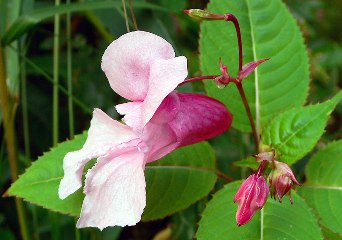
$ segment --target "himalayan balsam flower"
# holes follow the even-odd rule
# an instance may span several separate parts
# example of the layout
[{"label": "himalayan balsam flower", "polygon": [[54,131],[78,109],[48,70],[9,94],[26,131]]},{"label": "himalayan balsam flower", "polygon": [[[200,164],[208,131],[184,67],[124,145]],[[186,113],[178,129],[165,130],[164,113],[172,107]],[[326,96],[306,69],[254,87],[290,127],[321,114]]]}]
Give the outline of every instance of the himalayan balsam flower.
[{"label": "himalayan balsam flower", "polygon": [[223,104],[211,98],[197,94],[179,93],[173,90],[187,77],[187,62],[185,57],[176,57],[172,46],[163,39],[151,33],[138,31],[125,34],[110,44],[102,57],[102,68],[106,75],[113,90],[123,97],[131,101],[116,106],[117,111],[124,116],[124,124],[112,119],[99,109],[95,109],[86,141],[82,149],[67,154],[64,159],[64,177],[61,181],[59,188],[59,198],[64,199],[82,186],[82,174],[85,164],[93,158],[97,158],[96,164],[87,172],[84,189],[85,197],[77,227],[97,227],[102,229],[108,226],[119,226],[134,225],[140,221],[146,202],[144,168],[147,163],[157,160],[179,147],[199,142],[218,135],[228,129],[232,121],[232,117]]},{"label": "himalayan balsam flower", "polygon": [[278,198],[279,202],[282,202],[282,197],[288,193],[290,200],[291,203],[293,203],[291,195],[291,189],[294,181],[297,185],[301,185],[300,184],[296,179],[292,171],[289,166],[285,163],[274,160],[273,162],[274,166],[274,167],[269,176],[269,179],[271,191],[270,190],[271,195],[274,199]]},{"label": "himalayan balsam flower", "polygon": [[249,222],[257,210],[261,209],[264,205],[267,199],[269,192],[269,188],[264,177],[256,173],[249,176],[241,185],[236,194],[234,198],[234,203],[238,203],[238,209],[236,215],[236,219],[238,226],[240,226]]}]

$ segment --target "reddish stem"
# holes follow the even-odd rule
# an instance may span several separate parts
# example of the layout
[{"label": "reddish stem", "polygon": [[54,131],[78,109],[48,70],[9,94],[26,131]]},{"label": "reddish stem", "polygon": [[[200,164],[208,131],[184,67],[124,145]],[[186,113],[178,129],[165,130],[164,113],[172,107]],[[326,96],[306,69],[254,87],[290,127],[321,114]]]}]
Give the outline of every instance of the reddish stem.
[{"label": "reddish stem", "polygon": [[211,80],[216,78],[218,76],[214,75],[209,75],[211,76],[202,76],[191,78],[185,80],[177,86],[181,86],[188,83],[197,81],[210,79]]},{"label": "reddish stem", "polygon": [[236,85],[240,95],[246,111],[252,130],[254,140],[255,144],[255,150],[258,154],[259,150],[259,139],[254,121],[246,96],[241,82],[234,81],[234,82]]},{"label": "reddish stem", "polygon": [[263,160],[258,169],[256,173],[257,177],[261,176],[262,175],[264,170],[266,167],[268,163],[268,162],[267,160]]},{"label": "reddish stem", "polygon": [[238,21],[236,17],[232,14],[228,13],[229,14],[225,14],[224,19],[226,21],[231,21],[234,25],[236,30],[238,43],[239,53],[239,73],[242,69],[243,59],[243,54],[242,44],[241,33]]},{"label": "reddish stem", "polygon": [[[254,120],[250,109],[249,104],[247,99],[241,82],[237,81],[234,81],[237,87],[243,102],[250,124],[252,128],[253,136],[255,144],[255,151],[258,152],[259,148],[259,139]],[[224,15],[224,20],[233,22],[237,35],[238,44],[239,52],[239,73],[242,69],[243,59],[243,55],[242,42],[241,33],[238,21],[236,17],[232,14],[229,13]]]}]

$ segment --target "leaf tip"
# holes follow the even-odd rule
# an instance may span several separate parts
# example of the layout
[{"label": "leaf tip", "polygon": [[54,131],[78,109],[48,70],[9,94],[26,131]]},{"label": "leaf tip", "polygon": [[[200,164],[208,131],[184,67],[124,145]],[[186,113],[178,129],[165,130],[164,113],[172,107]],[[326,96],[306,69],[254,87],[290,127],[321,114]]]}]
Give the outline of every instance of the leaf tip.
[{"label": "leaf tip", "polygon": [[2,195],[3,198],[11,197],[10,196],[8,192],[8,190],[6,190]]}]

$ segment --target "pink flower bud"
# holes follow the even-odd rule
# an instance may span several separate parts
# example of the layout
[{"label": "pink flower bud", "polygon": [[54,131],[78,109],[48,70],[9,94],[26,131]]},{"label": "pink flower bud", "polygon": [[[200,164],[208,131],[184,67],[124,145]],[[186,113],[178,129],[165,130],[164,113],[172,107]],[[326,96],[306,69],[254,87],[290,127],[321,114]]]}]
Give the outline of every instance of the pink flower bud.
[{"label": "pink flower bud", "polygon": [[241,185],[234,198],[234,203],[238,203],[238,209],[236,215],[236,219],[238,226],[245,224],[250,221],[250,220],[257,210],[263,207],[267,199],[269,192],[269,188],[263,176],[258,176],[260,174],[256,173],[249,176]]},{"label": "pink flower bud", "polygon": [[271,189],[270,194],[271,192],[271,197],[275,198],[274,199],[278,198],[279,202],[282,202],[282,199],[284,195],[288,193],[290,200],[291,204],[293,203],[291,195],[291,189],[294,181],[297,185],[301,185],[300,184],[296,179],[292,171],[288,165],[282,162],[279,162],[274,160],[274,167],[269,176],[269,180]]}]

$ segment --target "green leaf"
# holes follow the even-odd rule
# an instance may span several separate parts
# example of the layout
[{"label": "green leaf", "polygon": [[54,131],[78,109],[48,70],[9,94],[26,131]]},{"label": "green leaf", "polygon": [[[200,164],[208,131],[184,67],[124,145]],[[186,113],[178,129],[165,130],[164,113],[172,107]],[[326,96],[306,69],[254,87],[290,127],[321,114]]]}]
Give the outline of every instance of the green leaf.
[{"label": "green leaf", "polygon": [[58,194],[58,189],[60,181],[64,175],[63,168],[63,159],[66,153],[80,149],[83,145],[87,137],[87,133],[75,136],[74,140],[63,142],[40,157],[21,175],[17,181],[12,184],[8,191],[8,195],[23,198],[24,200],[49,209],[62,213],[77,216],[80,212],[81,206],[84,196],[81,189],[64,200],[59,199]]},{"label": "green leaf", "polygon": [[342,90],[333,98],[323,103],[302,107],[293,108],[275,117],[271,122],[264,130],[262,136],[263,144],[271,145],[276,151],[281,161],[288,164],[292,164],[299,160],[312,150],[323,133],[330,114],[342,97]]},{"label": "green leaf", "polygon": [[[212,0],[208,6],[209,11],[221,14],[229,12],[234,14],[239,20],[242,35],[244,64],[265,58],[272,58],[258,67],[248,78],[243,80],[243,84],[252,113],[256,121],[256,125],[259,130],[266,126],[269,121],[279,113],[294,106],[299,106],[303,104],[307,95],[309,80],[309,69],[307,53],[302,35],[293,17],[282,1],[278,0],[241,0],[237,1],[227,0]],[[236,76],[238,68],[238,53],[236,33],[233,24],[222,21],[206,21],[201,24],[200,45],[200,57],[201,69],[204,75],[220,74],[218,61],[220,57],[227,66],[231,75]],[[243,131],[252,131],[240,97],[236,87],[232,84],[223,89],[218,89],[213,82],[205,81],[206,89],[209,95],[225,103],[234,116],[233,127]]]},{"label": "green leaf", "polygon": [[303,186],[299,188],[299,192],[306,200],[309,206],[313,208],[318,215],[321,224],[332,231],[342,235],[342,210],[341,206],[342,196],[342,174],[341,176],[342,168],[342,140],[340,140],[330,144],[315,154],[310,160],[305,170],[307,180]]},{"label": "green leaf", "polygon": [[342,240],[342,235],[339,234],[332,231],[331,230],[324,227],[322,227],[322,232],[324,236],[324,239],[331,240]]},{"label": "green leaf", "polygon": [[[47,7],[37,9],[27,13],[18,18],[5,33],[2,39],[2,44],[6,45],[17,39],[27,32],[31,28],[36,24],[45,19],[53,16],[56,14],[63,14],[71,12],[91,10],[100,9],[122,7],[122,1],[108,0],[101,1],[97,1],[89,1],[77,3],[65,4],[64,5]],[[134,2],[133,6],[134,8],[149,9],[153,10],[170,12],[170,10],[150,3],[142,2]]]},{"label": "green leaf", "polygon": [[257,169],[259,167],[260,163],[258,163],[254,157],[247,157],[247,158],[237,161],[233,163],[236,166],[243,167],[247,167],[253,169]]},{"label": "green leaf", "polygon": [[193,145],[179,149],[160,160],[153,163],[146,167],[147,199],[147,205],[144,211],[143,220],[152,220],[164,217],[173,213],[179,210],[184,209],[196,201],[207,195],[214,186],[217,178],[215,172],[215,156],[213,150],[207,142],[203,142],[198,144]]},{"label": "green leaf", "polygon": [[[144,212],[143,219],[150,220],[164,217],[177,211],[185,208],[208,194],[211,189],[213,188],[217,178],[215,172],[215,159],[213,150],[207,142],[203,142],[198,144],[178,149],[160,160],[146,166],[147,200],[147,205]],[[43,155],[36,161],[32,165],[8,190],[8,195],[22,198],[27,201],[58,212],[78,216],[84,196],[81,189],[64,200],[60,200],[58,196],[58,187],[63,175],[62,161],[66,153],[80,149],[86,140],[87,134],[77,135],[74,140],[64,142]]]},{"label": "green leaf", "polygon": [[293,239],[310,240],[323,239],[322,234],[318,225],[317,221],[307,205],[296,193],[293,193],[294,204],[292,206],[289,201],[285,201],[281,204],[273,199],[269,198],[262,211],[257,212],[250,222],[243,226],[238,227],[236,223],[235,217],[237,205],[233,203],[234,196],[241,182],[239,181],[228,184],[214,195],[212,200],[208,204],[202,216],[197,234],[198,240],[205,239],[216,240],[220,239],[225,240],[234,239],[232,240],[241,239]]}]

